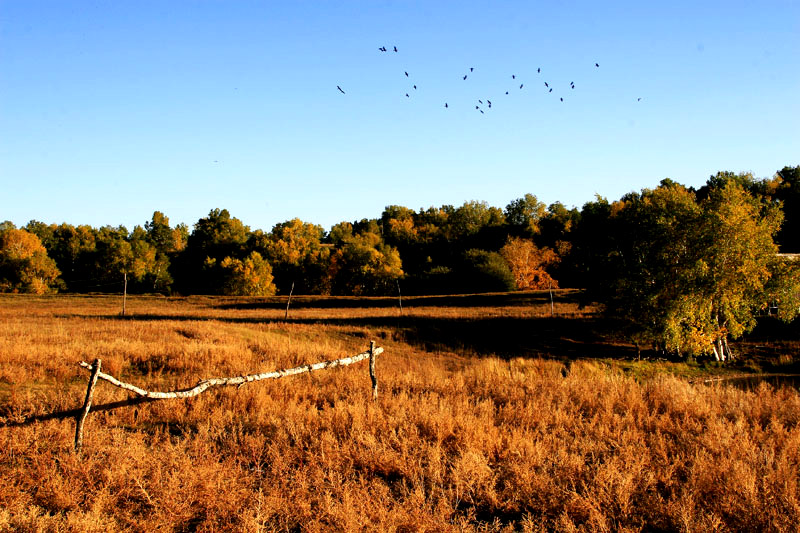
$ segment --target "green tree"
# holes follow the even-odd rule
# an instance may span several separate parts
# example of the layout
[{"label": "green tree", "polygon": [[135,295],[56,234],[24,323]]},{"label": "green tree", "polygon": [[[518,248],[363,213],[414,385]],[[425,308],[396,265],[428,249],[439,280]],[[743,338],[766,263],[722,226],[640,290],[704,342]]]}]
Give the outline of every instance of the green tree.
[{"label": "green tree", "polygon": [[[780,226],[781,214],[778,205],[750,194],[739,180],[722,180],[709,188],[703,200],[698,203],[693,192],[675,183],[665,181],[659,188],[630,194],[611,205],[603,228],[610,234],[602,249],[597,247],[590,263],[595,274],[591,279],[593,293],[606,304],[609,313],[623,319],[629,326],[629,332],[636,342],[649,342],[670,352],[686,355],[714,354],[717,359],[724,360],[732,357],[727,340],[737,338],[754,327],[757,316],[772,298],[791,293],[792,278],[779,268],[774,236]],[[795,310],[787,310],[786,319],[794,315]]]},{"label": "green tree", "polygon": [[372,295],[389,294],[395,291],[395,282],[403,276],[401,259],[397,249],[384,243],[378,234],[367,231],[345,239],[331,256],[331,271],[333,284],[332,289],[335,294],[358,295]]},{"label": "green tree", "polygon": [[16,229],[11,223],[4,223],[0,229],[0,292],[26,292],[38,294],[42,294],[50,291],[60,273],[52,259],[47,256],[47,251],[37,236],[23,229]]},{"label": "green tree", "polygon": [[178,292],[186,294],[215,294],[220,292],[223,281],[220,270],[204,268],[209,259],[219,263],[226,257],[237,259],[243,258],[247,253],[247,243],[250,229],[224,209],[212,209],[207,217],[199,219],[187,241],[186,247],[172,261],[172,275]]},{"label": "green tree", "polygon": [[539,224],[541,220],[545,217],[547,212],[545,204],[539,201],[536,196],[527,193],[524,197],[512,201],[505,207],[505,218],[507,222],[514,230],[516,234],[531,236],[539,233],[540,229]]},{"label": "green tree", "polygon": [[463,261],[454,274],[458,277],[456,282],[460,288],[459,292],[505,292],[516,289],[514,276],[507,263],[499,253],[478,249],[471,249],[464,252]]}]

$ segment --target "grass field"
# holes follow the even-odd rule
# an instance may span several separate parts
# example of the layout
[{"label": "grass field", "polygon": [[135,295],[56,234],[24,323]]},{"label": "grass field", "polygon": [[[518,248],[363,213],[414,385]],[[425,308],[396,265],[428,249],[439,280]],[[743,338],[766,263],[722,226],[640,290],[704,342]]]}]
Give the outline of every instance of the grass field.
[{"label": "grass field", "polygon": [[[285,321],[285,299],[135,297],[128,300],[128,316],[121,317],[119,296],[0,296],[0,530],[34,531],[797,531],[800,517],[800,396],[796,390],[761,385],[751,390],[697,383],[697,377],[725,371],[712,365],[635,360],[636,350],[614,335],[614,325],[600,319],[592,307],[578,308],[573,291],[558,291],[552,310],[548,293],[405,298],[402,315],[395,299],[295,298]],[[73,452],[74,412],[83,402],[88,374],[75,363],[100,358],[105,372],[144,388],[161,391],[191,386],[201,379],[268,371],[352,355],[366,350],[371,339],[386,350],[378,359],[379,400],[372,402],[367,363],[244,386],[214,389],[189,400],[130,402],[131,394],[99,381],[80,456]],[[758,356],[753,370],[796,368],[796,341],[778,340],[769,331],[740,345]]]}]

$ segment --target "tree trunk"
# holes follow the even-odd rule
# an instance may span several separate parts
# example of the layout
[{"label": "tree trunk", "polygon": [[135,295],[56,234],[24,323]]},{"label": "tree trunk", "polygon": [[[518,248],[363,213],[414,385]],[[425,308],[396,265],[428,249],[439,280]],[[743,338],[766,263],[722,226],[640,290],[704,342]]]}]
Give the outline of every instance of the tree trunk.
[{"label": "tree trunk", "polygon": [[733,360],[734,358],[732,353],[727,342],[727,337],[723,337],[723,343],[728,360]]}]

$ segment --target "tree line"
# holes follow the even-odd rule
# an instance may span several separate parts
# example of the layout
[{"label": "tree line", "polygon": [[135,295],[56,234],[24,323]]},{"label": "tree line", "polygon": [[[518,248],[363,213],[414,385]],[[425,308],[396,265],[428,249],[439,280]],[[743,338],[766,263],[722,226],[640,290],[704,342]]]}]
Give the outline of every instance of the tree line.
[{"label": "tree line", "polygon": [[557,202],[547,206],[530,193],[500,209],[479,201],[415,210],[395,205],[387,206],[379,218],[338,223],[329,230],[297,218],[277,224],[268,232],[252,229],[223,209],[214,209],[190,228],[183,224],[171,226],[167,215],[157,211],[148,222],[129,231],[125,227],[54,224],[32,221],[20,229],[8,221],[0,225],[0,292],[114,292],[126,277],[129,293],[210,294],[265,296],[281,294],[378,295],[403,294],[465,293],[574,287],[586,289],[586,296],[604,304],[608,313],[620,319],[636,342],[655,344],[664,350],[684,354],[714,353],[720,359],[730,354],[726,340],[752,328],[757,315],[771,309],[789,321],[798,310],[798,266],[777,252],[800,252],[800,166],[783,168],[770,178],[757,179],[746,173],[719,172],[697,190],[665,179],[655,188],[630,193],[613,202],[599,196],[578,210]]}]

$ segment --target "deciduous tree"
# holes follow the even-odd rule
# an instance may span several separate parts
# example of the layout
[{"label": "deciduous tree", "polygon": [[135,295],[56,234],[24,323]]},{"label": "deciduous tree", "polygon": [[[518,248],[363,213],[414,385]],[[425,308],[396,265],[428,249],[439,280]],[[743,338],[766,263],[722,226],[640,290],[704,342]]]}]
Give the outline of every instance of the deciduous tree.
[{"label": "deciduous tree", "polygon": [[56,266],[55,261],[48,257],[46,250],[37,236],[23,229],[17,229],[11,224],[4,224],[4,229],[0,229],[0,291],[7,292],[26,292],[40,294],[50,291],[56,279],[60,273]]}]

